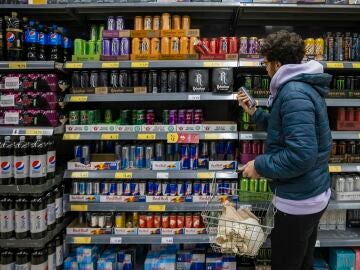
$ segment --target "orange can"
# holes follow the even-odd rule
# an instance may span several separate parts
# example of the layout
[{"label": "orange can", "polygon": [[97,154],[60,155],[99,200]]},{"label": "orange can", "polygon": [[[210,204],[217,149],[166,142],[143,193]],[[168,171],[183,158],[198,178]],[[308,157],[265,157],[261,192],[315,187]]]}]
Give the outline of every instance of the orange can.
[{"label": "orange can", "polygon": [[142,29],[147,30],[152,30],[152,17],[150,16],[145,16],[144,19],[144,28]]},{"label": "orange can", "polygon": [[154,228],[154,215],[151,213],[147,213],[146,220],[146,228]]},{"label": "orange can", "polygon": [[146,54],[146,55],[150,53],[150,39],[148,38],[143,38],[141,41],[140,50],[140,54]]},{"label": "orange can", "polygon": [[132,54],[137,55],[141,54],[140,53],[140,39],[138,38],[133,38],[132,41]]},{"label": "orange can", "polygon": [[152,38],[151,41],[150,54],[152,55],[156,55],[160,54],[160,39],[158,38]]},{"label": "orange can", "polygon": [[189,54],[189,38],[185,37],[181,37],[180,42],[180,54]]},{"label": "orange can", "polygon": [[134,29],[137,30],[143,30],[143,20],[142,16],[136,16],[135,18],[134,25]]},{"label": "orange can", "polygon": [[195,46],[194,45],[197,40],[197,37],[190,37],[189,44],[189,54],[196,54]]},{"label": "orange can", "polygon": [[192,228],[193,226],[193,217],[191,213],[186,213],[185,218],[185,227],[188,228]]},{"label": "orange can", "polygon": [[155,30],[160,30],[160,16],[154,16],[153,19],[152,29]]},{"label": "orange can", "polygon": [[161,54],[165,54],[166,55],[170,54],[170,39],[168,37],[165,37],[161,38]]},{"label": "orange can", "polygon": [[170,54],[175,55],[175,54],[179,54],[180,52],[180,42],[178,37],[172,37],[170,43]]},{"label": "orange can", "polygon": [[184,228],[185,224],[185,217],[184,213],[178,213],[177,218],[177,228]]},{"label": "orange can", "polygon": [[304,42],[305,48],[305,55],[308,56],[313,56],[315,52],[315,40],[312,38],[307,38],[307,40],[306,38]]},{"label": "orange can", "polygon": [[171,25],[173,30],[180,30],[181,28],[181,17],[178,15],[173,15],[172,18],[172,25]]},{"label": "orange can", "polygon": [[316,60],[323,60],[324,51],[325,45],[324,39],[322,38],[317,38],[315,41],[315,50],[314,48]]},{"label": "orange can", "polygon": [[171,17],[169,13],[163,13],[161,17],[161,29],[164,30],[169,30],[171,29],[170,25],[170,21]]},{"label": "orange can", "polygon": [[139,217],[139,228],[146,228],[147,218],[147,217],[146,213],[141,213]]},{"label": "orange can", "polygon": [[186,30],[190,29],[191,21],[190,16],[189,16],[185,15],[187,16],[182,16],[182,29]]},{"label": "orange can", "polygon": [[169,228],[170,224],[169,223],[169,217],[167,213],[164,213],[162,216],[162,221],[161,219],[162,227],[163,228]]},{"label": "orange can", "polygon": [[159,213],[155,213],[154,216],[154,220],[153,225],[154,223],[154,228],[160,228],[161,226],[161,214]]}]

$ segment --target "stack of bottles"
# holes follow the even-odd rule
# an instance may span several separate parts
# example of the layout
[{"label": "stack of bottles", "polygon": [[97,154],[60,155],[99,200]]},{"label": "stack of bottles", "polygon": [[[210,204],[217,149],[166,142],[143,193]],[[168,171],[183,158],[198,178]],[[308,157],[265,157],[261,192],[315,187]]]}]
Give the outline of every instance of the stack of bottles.
[{"label": "stack of bottles", "polygon": [[319,230],[340,230],[344,231],[346,229],[347,217],[346,219],[347,214],[347,210],[326,210],[321,219],[319,225]]},{"label": "stack of bottles", "polygon": [[332,174],[332,189],[336,191],[337,192],[352,192],[356,191],[360,193],[360,175],[358,174]]}]

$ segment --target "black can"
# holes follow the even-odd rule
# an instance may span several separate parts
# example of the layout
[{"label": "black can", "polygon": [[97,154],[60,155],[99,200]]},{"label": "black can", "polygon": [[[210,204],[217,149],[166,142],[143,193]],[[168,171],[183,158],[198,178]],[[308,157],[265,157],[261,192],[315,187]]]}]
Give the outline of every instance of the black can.
[{"label": "black can", "polygon": [[109,84],[108,72],[105,70],[101,70],[99,78],[98,85],[100,87],[107,87]]},{"label": "black can", "polygon": [[116,70],[112,70],[114,71],[111,71],[110,78],[110,82],[109,86],[111,87],[116,88],[119,86],[119,75],[117,71]]},{"label": "black can", "polygon": [[145,87],[147,86],[148,78],[148,72],[146,70],[142,70],[144,71],[141,71],[141,77],[140,86]]},{"label": "black can", "polygon": [[162,70],[161,72],[160,81],[160,91],[161,93],[165,93],[168,92],[168,72],[166,70]]},{"label": "black can", "polygon": [[347,91],[353,92],[355,89],[355,80],[354,76],[347,76],[346,79],[346,87],[345,85]]},{"label": "black can", "polygon": [[99,75],[98,71],[94,70],[95,71],[91,71],[90,76],[90,87],[94,88],[97,87],[98,87]]},{"label": "black can", "polygon": [[118,86],[121,87],[126,87],[130,86],[129,73],[125,70],[120,70],[119,75],[119,82]]},{"label": "black can", "polygon": [[31,262],[30,261],[30,257],[29,253],[25,250],[21,250],[16,253],[15,265],[15,269],[30,269]]},{"label": "black can", "polygon": [[177,71],[175,70],[170,70],[168,76],[168,92],[174,93],[178,92],[178,78]]},{"label": "black can", "polygon": [[63,269],[64,253],[63,238],[61,235],[57,235],[55,239],[56,253],[56,270],[61,270]]},{"label": "black can", "polygon": [[158,86],[159,82],[158,78],[158,74],[156,70],[150,70],[149,72],[147,88],[147,92],[150,93],[158,93]]},{"label": "black can", "polygon": [[25,198],[18,198],[15,202],[15,237],[18,239],[23,239],[29,237],[30,229],[30,216],[29,203],[27,199]]},{"label": "black can", "polygon": [[231,93],[233,90],[233,69],[231,68],[216,68],[212,70],[212,90],[213,92],[222,93]]},{"label": "black can", "polygon": [[356,153],[356,145],[355,141],[348,141],[347,144],[347,148],[346,153],[348,154],[355,155]]},{"label": "black can", "polygon": [[138,87],[140,86],[139,77],[139,72],[137,71],[132,71],[131,78],[132,78],[131,82],[131,86],[134,87]]},{"label": "black can", "polygon": [[188,83],[189,91],[194,92],[208,92],[209,90],[209,70],[207,69],[191,69],[189,70]]},{"label": "black can", "polygon": [[44,238],[47,234],[47,206],[45,198],[40,197],[36,197],[31,200],[30,209],[30,235],[32,239],[37,239]]},{"label": "black can", "polygon": [[80,77],[80,87],[83,88],[89,88],[90,84],[90,80],[88,71],[82,71]]},{"label": "black can", "polygon": [[53,241],[47,244],[47,250],[48,258],[47,256],[48,265],[48,269],[56,269],[56,249],[55,242]]},{"label": "black can", "polygon": [[80,76],[81,76],[79,71],[74,71],[72,74],[72,88],[80,88],[81,86],[80,80],[81,82]]},{"label": "black can", "polygon": [[184,70],[180,70],[178,73],[178,92],[187,92],[187,72]]}]

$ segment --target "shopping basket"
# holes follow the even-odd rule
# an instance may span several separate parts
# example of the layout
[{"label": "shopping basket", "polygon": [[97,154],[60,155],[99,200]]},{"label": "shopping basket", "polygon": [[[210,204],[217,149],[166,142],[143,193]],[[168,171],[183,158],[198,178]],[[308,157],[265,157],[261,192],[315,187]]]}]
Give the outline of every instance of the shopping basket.
[{"label": "shopping basket", "polygon": [[[260,249],[268,237],[274,226],[274,219],[275,209],[272,203],[273,196],[272,193],[265,193],[244,191],[230,188],[231,194],[240,196],[238,202],[231,204],[237,209],[244,209],[242,211],[251,212],[254,218],[238,221],[223,218],[225,207],[220,211],[218,207],[214,208],[214,203],[218,203],[220,199],[211,193],[211,198],[207,203],[206,210],[202,212],[203,221],[210,236],[210,240],[212,248],[215,252],[236,255],[253,258],[256,257]],[[212,182],[212,191],[214,191],[216,186],[216,172]],[[222,203],[227,204],[232,202],[226,201]],[[257,218],[257,222],[253,221]]]}]

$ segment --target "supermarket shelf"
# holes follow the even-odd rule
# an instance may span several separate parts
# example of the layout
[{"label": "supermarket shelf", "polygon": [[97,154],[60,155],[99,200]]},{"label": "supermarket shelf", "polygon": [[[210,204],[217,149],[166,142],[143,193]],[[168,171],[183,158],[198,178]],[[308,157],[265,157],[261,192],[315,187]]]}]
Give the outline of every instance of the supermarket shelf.
[{"label": "supermarket shelf", "polygon": [[79,102],[77,97],[86,97],[86,102],[118,102],[141,101],[203,101],[230,101],[236,99],[236,94],[214,94],[209,92],[207,93],[161,93],[155,94],[151,93],[145,94],[86,94],[66,94],[64,101],[67,102]]},{"label": "supermarket shelf", "polygon": [[[339,99],[331,98],[333,99],[327,98],[329,99],[326,99],[327,106],[332,107],[353,107],[360,106],[360,99],[350,99],[352,98],[344,99]],[[267,99],[265,98],[255,98],[258,103],[259,106],[266,106],[267,102]]]},{"label": "supermarket shelf", "polygon": [[47,236],[41,239],[32,239],[28,238],[24,239],[17,239],[13,238],[0,241],[0,248],[42,248],[66,227],[71,222],[73,218],[71,216],[67,216],[61,224],[58,224],[54,230],[48,232]]},{"label": "supermarket shelf", "polygon": [[347,228],[346,231],[320,231],[318,232],[318,236],[319,246],[322,247],[352,247],[359,246],[360,244],[360,230],[358,229],[351,229]]},{"label": "supermarket shelf", "polygon": [[[356,140],[360,139],[360,131],[332,131],[332,138],[335,140]],[[239,132],[239,139],[242,140],[264,140],[268,137],[266,132],[258,132],[256,131],[252,132],[248,131],[244,132]]]},{"label": "supermarket shelf", "polygon": [[339,164],[331,163],[333,164],[329,164],[329,169],[331,173],[352,172],[360,172],[360,163],[337,163]]},{"label": "supermarket shelf", "polygon": [[360,209],[360,201],[337,201],[331,200],[329,203],[328,208],[326,208],[330,210],[351,209]]},{"label": "supermarket shelf", "polygon": [[[360,67],[360,62],[340,61],[318,61],[327,69],[359,69]],[[258,67],[265,68],[261,65],[262,59],[240,59],[238,65],[240,67],[247,67],[245,68],[252,67]]]},{"label": "supermarket shelf", "polygon": [[0,185],[0,194],[5,194],[18,195],[20,196],[26,194],[31,194],[29,195],[36,194],[41,194],[49,190],[53,187],[61,183],[62,180],[61,177],[56,177],[56,178],[48,180],[45,184],[37,185]]},{"label": "supermarket shelf", "polygon": [[65,170],[64,174],[64,178],[71,178],[76,179],[80,178],[91,179],[212,179],[216,173],[217,179],[238,179],[237,171],[219,171],[197,170],[168,171],[137,170],[127,171],[115,171],[111,170],[97,171],[87,171]]},{"label": "supermarket shelf", "polygon": [[[62,69],[63,65],[64,64],[52,61],[0,61],[0,70],[18,70],[16,71],[23,70],[28,70],[32,71],[39,70],[45,70]],[[13,8],[17,9],[16,7]]]},{"label": "supermarket shelf", "polygon": [[0,126],[0,135],[17,135],[32,136],[41,135],[46,136],[50,136],[54,134],[62,134],[64,130],[64,126],[54,127],[56,128],[50,127],[12,127]]}]

